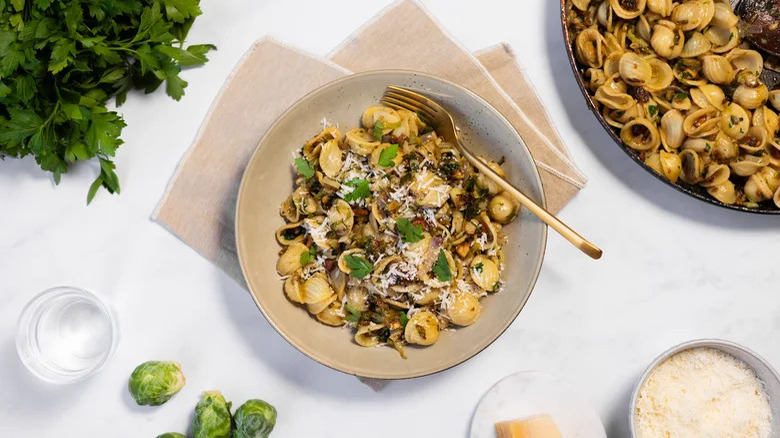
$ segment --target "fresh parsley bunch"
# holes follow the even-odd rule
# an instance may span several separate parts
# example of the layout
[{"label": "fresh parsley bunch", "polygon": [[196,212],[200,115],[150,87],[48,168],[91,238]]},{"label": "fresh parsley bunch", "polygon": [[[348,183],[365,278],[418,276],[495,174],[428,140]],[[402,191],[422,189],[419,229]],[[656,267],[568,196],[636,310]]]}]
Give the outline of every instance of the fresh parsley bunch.
[{"label": "fresh parsley bunch", "polygon": [[88,191],[88,204],[101,186],[111,193],[119,193],[120,187],[112,157],[123,142],[119,136],[126,125],[121,116],[106,109],[106,102],[115,95],[117,107],[123,103],[129,90],[135,88],[151,94],[164,82],[167,94],[177,101],[181,98],[188,83],[179,77],[180,68],[205,64],[207,51],[216,48],[209,44],[184,46],[184,40],[196,16],[200,15],[199,0],[0,0],[0,158],[32,155],[44,171],[52,172],[56,184],[72,163],[98,158],[100,173]]}]

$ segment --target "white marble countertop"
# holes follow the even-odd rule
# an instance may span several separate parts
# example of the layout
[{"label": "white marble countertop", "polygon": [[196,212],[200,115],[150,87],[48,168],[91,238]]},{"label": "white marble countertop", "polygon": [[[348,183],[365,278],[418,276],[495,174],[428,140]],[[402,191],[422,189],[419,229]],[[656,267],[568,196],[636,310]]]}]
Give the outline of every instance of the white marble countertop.
[{"label": "white marble countertop", "polygon": [[[389,2],[363,1],[203,0],[203,13],[190,34],[191,43],[214,42],[219,48],[205,67],[183,73],[190,86],[180,104],[159,92],[152,95],[132,94],[121,110],[128,124],[117,160],[123,191],[118,197],[100,193],[90,207],[84,206],[87,189],[97,170],[92,166],[76,166],[56,189],[31,159],[0,162],[0,429],[0,435],[19,437],[152,437],[167,431],[185,431],[201,390],[218,389],[237,404],[257,396],[273,403],[280,412],[274,437],[341,437],[353,431],[371,431],[372,437],[465,436],[473,410],[480,397],[495,381],[518,370],[539,370],[568,379],[594,404],[610,436],[628,436],[628,397],[636,379],[655,356],[675,343],[699,337],[720,337],[747,345],[780,368],[780,272],[777,268],[780,218],[755,216],[718,209],[672,190],[639,168],[612,143],[587,110],[574,81],[563,48],[556,0],[424,1],[425,5],[466,48],[476,50],[504,40],[512,44],[590,183],[560,215],[605,250],[604,259],[594,263],[551,232],[545,263],[534,294],[512,327],[488,349],[460,367],[427,378],[396,382],[378,393],[351,377],[318,365],[287,344],[263,318],[247,292],[149,218],[181,156],[185,153],[223,80],[253,41],[267,34],[314,53],[325,54]],[[97,293],[112,305],[121,328],[118,349],[105,370],[84,383],[60,387],[37,382],[20,364],[14,346],[15,322],[23,306],[35,294],[54,285],[77,285]],[[178,396],[160,408],[138,408],[125,391],[127,378],[135,364],[154,358],[181,361],[189,382]]]}]

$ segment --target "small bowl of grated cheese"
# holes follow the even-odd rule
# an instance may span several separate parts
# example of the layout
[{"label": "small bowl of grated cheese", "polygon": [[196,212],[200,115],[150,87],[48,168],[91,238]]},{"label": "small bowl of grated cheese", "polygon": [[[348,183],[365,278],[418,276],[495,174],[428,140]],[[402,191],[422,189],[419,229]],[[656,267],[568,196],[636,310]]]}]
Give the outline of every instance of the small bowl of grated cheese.
[{"label": "small bowl of grated cheese", "polygon": [[659,356],[641,377],[634,390],[630,410],[630,429],[634,438],[780,438],[780,376],[765,359],[746,348],[728,341],[712,339],[703,339],[687,342],[676,346]]}]

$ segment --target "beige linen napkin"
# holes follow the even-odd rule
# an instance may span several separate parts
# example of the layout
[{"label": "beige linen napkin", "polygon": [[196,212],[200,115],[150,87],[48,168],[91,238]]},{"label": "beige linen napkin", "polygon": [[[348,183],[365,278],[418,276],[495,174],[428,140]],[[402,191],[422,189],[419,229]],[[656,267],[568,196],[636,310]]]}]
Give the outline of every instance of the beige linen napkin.
[{"label": "beige linen napkin", "polygon": [[[253,45],[227,79],[204,121],[190,149],[181,161],[152,218],[225,272],[246,288],[237,259],[234,230],[235,205],[239,183],[248,159],[263,135],[277,117],[293,103],[312,90],[351,72],[387,68],[400,68],[421,71],[441,76],[467,87],[484,98],[504,114],[525,140],[539,168],[549,209],[557,213],[584,185],[586,178],[577,168],[509,47],[503,44],[472,54],[466,51],[447,35],[421,6],[411,0],[401,0],[388,8],[360,29],[329,56],[329,60],[309,55],[268,38],[263,38]],[[407,50],[408,42],[402,35],[415,35],[415,47],[422,49],[413,54]],[[383,46],[381,58],[375,57],[372,47]],[[372,381],[367,383],[376,389],[379,385]]]}]

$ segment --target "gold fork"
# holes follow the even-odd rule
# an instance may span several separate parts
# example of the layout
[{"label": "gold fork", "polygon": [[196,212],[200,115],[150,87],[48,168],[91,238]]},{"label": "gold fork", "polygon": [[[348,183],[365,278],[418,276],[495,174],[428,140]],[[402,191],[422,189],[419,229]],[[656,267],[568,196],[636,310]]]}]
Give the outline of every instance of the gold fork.
[{"label": "gold fork", "polygon": [[394,109],[405,109],[417,113],[435,126],[437,131],[447,141],[456,145],[461,153],[471,164],[513,196],[525,207],[587,255],[594,259],[599,259],[602,255],[602,250],[597,247],[573,230],[491,169],[486,162],[472,153],[460,140],[456,126],[451,116],[444,108],[434,101],[412,90],[396,86],[389,85],[380,102]]}]

